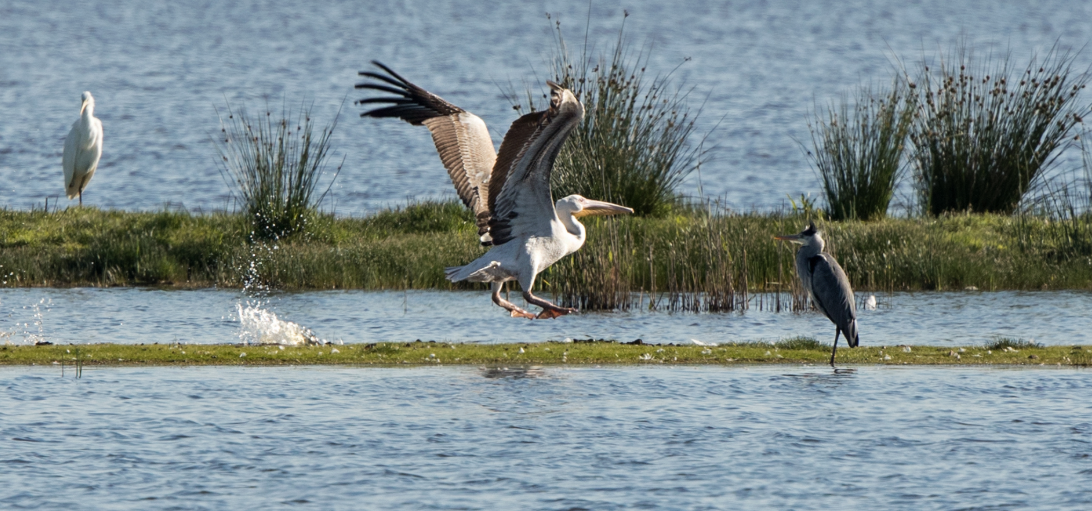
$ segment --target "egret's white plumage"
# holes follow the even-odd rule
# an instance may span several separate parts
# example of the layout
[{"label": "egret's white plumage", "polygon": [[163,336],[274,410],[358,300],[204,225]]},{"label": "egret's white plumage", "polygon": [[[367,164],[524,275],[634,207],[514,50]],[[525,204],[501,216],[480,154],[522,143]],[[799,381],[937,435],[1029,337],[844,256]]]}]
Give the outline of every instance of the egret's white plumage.
[{"label": "egret's white plumage", "polygon": [[82,206],[82,192],[87,186],[96,171],[102,152],[103,132],[101,121],[93,115],[95,104],[94,99],[89,91],[84,91],[82,95],[82,103],[80,117],[73,125],[71,130],[66,138],[62,162],[64,173],[66,194],[69,199],[78,198]]}]

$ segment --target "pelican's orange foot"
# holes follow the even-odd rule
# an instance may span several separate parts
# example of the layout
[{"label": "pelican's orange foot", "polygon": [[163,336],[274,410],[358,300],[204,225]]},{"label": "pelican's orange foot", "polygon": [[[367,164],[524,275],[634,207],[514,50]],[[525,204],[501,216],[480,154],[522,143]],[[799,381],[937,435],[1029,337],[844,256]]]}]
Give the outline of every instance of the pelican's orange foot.
[{"label": "pelican's orange foot", "polygon": [[560,316],[571,314],[577,312],[576,309],[562,309],[543,309],[537,317],[539,319],[552,319],[556,318]]},{"label": "pelican's orange foot", "polygon": [[535,319],[536,317],[535,315],[526,311],[520,310],[512,310],[510,313],[511,317],[519,317],[529,319]]}]

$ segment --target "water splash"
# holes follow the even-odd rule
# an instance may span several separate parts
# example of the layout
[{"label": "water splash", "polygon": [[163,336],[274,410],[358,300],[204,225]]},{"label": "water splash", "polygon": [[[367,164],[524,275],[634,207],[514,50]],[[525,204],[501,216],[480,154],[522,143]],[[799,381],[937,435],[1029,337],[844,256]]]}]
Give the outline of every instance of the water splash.
[{"label": "water splash", "polygon": [[34,312],[33,317],[33,331],[31,331],[31,324],[24,324],[24,339],[31,344],[36,344],[45,343],[46,339],[44,333],[44,313],[52,310],[52,299],[43,298],[31,306]]},{"label": "water splash", "polygon": [[[39,301],[31,305],[24,305],[21,309],[32,311],[31,321],[18,322],[20,320],[15,320],[15,329],[11,330],[0,330],[0,343],[8,345],[14,344],[11,342],[17,335],[21,335],[25,344],[47,344],[45,333],[44,322],[45,314],[51,311],[53,306],[52,299],[48,298],[41,298]],[[7,316],[11,317],[12,313]]]},{"label": "water splash", "polygon": [[236,303],[237,317],[240,323],[239,339],[245,344],[308,345],[322,345],[328,343],[319,337],[310,329],[297,323],[278,318],[275,312],[269,310],[271,301],[270,295],[271,287],[262,279],[261,270],[263,258],[280,248],[275,240],[272,244],[252,242],[252,249],[244,275],[243,292],[247,298]]},{"label": "water splash", "polygon": [[241,341],[246,344],[306,345],[322,345],[327,343],[318,337],[310,329],[293,322],[279,319],[276,314],[248,301],[244,307],[243,303],[236,303],[238,317],[241,327],[239,336]]}]

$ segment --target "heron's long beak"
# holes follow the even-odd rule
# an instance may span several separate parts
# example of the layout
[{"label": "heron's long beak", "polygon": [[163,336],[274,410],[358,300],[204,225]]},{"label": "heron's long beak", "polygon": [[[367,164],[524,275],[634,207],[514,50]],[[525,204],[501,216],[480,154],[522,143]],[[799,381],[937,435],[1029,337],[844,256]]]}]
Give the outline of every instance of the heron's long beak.
[{"label": "heron's long beak", "polygon": [[81,117],[88,104],[88,102],[87,100],[83,100],[81,106],[81,107],[80,113]]},{"label": "heron's long beak", "polygon": [[576,212],[573,216],[577,217],[590,216],[602,216],[622,214],[632,214],[634,211],[630,208],[607,202],[591,200],[586,200],[581,211]]},{"label": "heron's long beak", "polygon": [[773,238],[777,240],[784,241],[788,241],[796,243],[802,243],[803,239],[803,236],[799,234],[792,234],[790,235],[774,235]]}]

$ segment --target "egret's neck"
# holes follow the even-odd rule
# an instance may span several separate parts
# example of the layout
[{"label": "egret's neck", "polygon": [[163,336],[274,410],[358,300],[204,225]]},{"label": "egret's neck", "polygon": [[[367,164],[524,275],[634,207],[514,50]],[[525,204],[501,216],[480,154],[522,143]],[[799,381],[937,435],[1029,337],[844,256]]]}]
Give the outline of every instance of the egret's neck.
[{"label": "egret's neck", "polygon": [[94,102],[88,102],[86,106],[84,107],[83,112],[81,118],[85,123],[89,123],[93,117],[94,106]]}]

